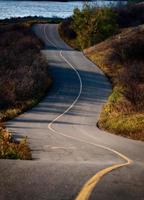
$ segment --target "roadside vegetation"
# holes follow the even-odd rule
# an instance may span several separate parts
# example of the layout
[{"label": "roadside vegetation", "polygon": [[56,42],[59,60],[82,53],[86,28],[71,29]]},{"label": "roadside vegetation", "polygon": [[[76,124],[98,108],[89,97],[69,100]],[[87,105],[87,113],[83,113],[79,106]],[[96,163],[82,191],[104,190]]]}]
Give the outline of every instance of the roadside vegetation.
[{"label": "roadside vegetation", "polygon": [[71,46],[76,49],[82,50],[84,49],[92,46],[103,41],[111,36],[115,35],[120,32],[121,28],[124,28],[133,26],[137,26],[144,23],[144,4],[140,3],[136,4],[131,4],[126,6],[110,8],[105,7],[103,8],[96,7],[95,5],[90,5],[86,3],[84,5],[82,10],[78,9],[79,8],[74,9],[74,11],[72,17],[67,18],[63,20],[59,27],[59,31],[62,38]]},{"label": "roadside vegetation", "polygon": [[109,99],[102,112],[98,125],[100,127],[115,133],[135,139],[139,139],[144,140],[144,37],[143,39],[144,31],[144,25],[132,28],[128,28],[124,30],[119,34],[114,37],[107,40],[89,49],[85,50],[85,54],[102,69],[105,73],[111,80],[113,84],[113,91],[109,98]]},{"label": "roadside vegetation", "polygon": [[[100,8],[87,7],[81,11],[75,10],[73,17],[66,20],[60,25],[60,33],[64,40],[75,48],[84,50],[85,55],[99,66],[110,79],[113,86],[113,91],[109,98],[107,103],[104,107],[99,120],[98,125],[101,128],[113,133],[119,134],[127,137],[144,141],[144,36],[144,15],[144,5],[139,4],[118,8],[111,9],[107,8],[100,9]],[[68,24],[69,29],[67,31],[64,29],[65,23]],[[83,25],[81,21],[83,17],[85,25]],[[82,35],[84,31],[87,35],[86,36]],[[94,13],[91,16],[91,8]],[[81,31],[80,33],[79,25],[81,25]],[[111,15],[113,19],[111,21]],[[78,24],[76,29],[76,24]],[[90,15],[87,13],[90,12]]]},{"label": "roadside vegetation", "polygon": [[[0,24],[0,88],[0,122],[2,123],[6,120],[10,119],[25,111],[38,103],[41,99],[46,93],[50,86],[52,82],[47,63],[44,57],[41,55],[40,51],[43,45],[39,39],[32,33],[31,28],[31,21],[18,22],[10,23],[2,21]],[[13,136],[4,128],[1,125],[0,132],[0,158],[9,158],[26,159],[30,159],[30,151],[26,139],[20,142],[15,141]]]},{"label": "roadside vegetation", "polygon": [[23,140],[19,142],[15,140],[11,133],[10,133],[5,129],[1,127],[0,128],[0,158],[3,159],[17,159],[30,160],[31,158],[31,152],[27,142],[26,139],[23,139]]},{"label": "roadside vegetation", "polygon": [[31,16],[26,16],[28,17],[15,17],[8,19],[1,19],[0,21],[0,25],[3,25],[1,24],[6,25],[15,24],[30,26],[34,24],[42,24],[46,23],[57,24],[63,21],[63,19],[61,18],[56,17],[50,18],[41,17],[33,16],[35,17]]},{"label": "roadside vegetation", "polygon": [[69,44],[73,47],[79,49],[83,49],[91,46],[102,41],[117,32],[118,28],[116,21],[117,17],[116,13],[110,8],[98,8],[94,6],[90,6],[87,4],[85,4],[81,12],[78,8],[74,9],[74,13],[73,16],[67,19],[62,22],[59,29],[61,35],[65,40]]}]

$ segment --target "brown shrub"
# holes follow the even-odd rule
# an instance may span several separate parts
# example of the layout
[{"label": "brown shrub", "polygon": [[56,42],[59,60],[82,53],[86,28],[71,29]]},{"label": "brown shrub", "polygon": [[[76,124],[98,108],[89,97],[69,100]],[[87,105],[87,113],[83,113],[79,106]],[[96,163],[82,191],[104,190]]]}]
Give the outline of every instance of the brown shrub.
[{"label": "brown shrub", "polygon": [[131,4],[133,5],[129,5],[125,7],[123,7],[116,9],[116,10],[118,14],[118,24],[122,27],[136,26],[140,24],[143,24],[144,22],[144,5],[142,4]]},{"label": "brown shrub", "polygon": [[139,112],[143,112],[144,110],[144,63],[142,62],[137,62],[135,61],[134,63],[130,62],[126,63],[125,64],[119,75],[119,81],[123,88],[123,94],[126,98],[133,106],[133,111]]},{"label": "brown shrub", "polygon": [[50,78],[48,71],[48,67],[46,62],[40,54],[40,49],[42,45],[41,43],[31,32],[29,28],[22,26],[9,25],[3,32],[0,32],[0,90],[0,109],[7,108],[14,106],[24,101],[29,100],[41,94],[45,91],[48,86],[48,81]]},{"label": "brown shrub", "polygon": [[26,159],[30,160],[31,158],[31,153],[27,143],[26,139],[22,140],[21,142],[15,141],[11,134],[5,129],[0,127],[0,159],[21,159],[25,160]]}]

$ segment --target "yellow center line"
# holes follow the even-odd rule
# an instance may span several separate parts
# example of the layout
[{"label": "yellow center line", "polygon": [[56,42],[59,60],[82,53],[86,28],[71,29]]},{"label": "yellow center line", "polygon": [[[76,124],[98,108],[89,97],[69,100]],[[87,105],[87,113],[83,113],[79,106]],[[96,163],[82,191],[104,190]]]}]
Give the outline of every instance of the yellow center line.
[{"label": "yellow center line", "polygon": [[[132,164],[133,161],[123,154],[109,147],[87,141],[82,139],[76,138],[72,136],[68,135],[66,135],[60,132],[55,130],[52,126],[55,122],[65,114],[75,105],[79,98],[81,94],[82,90],[82,81],[79,73],[75,68],[63,55],[61,49],[60,53],[60,57],[75,71],[78,77],[80,85],[79,92],[77,96],[71,105],[61,114],[57,117],[51,122],[48,125],[49,130],[50,130],[56,134],[60,135],[67,138],[80,142],[98,147],[111,152],[118,156],[126,162],[119,164],[115,164],[106,168],[101,170],[92,177],[85,183],[75,200],[88,200],[93,190],[96,185],[101,179],[103,176],[109,173],[114,170],[118,169],[118,168],[126,166]],[[44,26],[44,33],[46,40],[52,44],[55,48],[57,48],[56,44],[55,44],[51,41],[49,39],[46,32],[46,26]]]},{"label": "yellow center line", "polygon": [[104,169],[103,169],[97,173],[91,178],[87,181],[79,193],[75,200],[88,200],[93,190],[97,184],[101,179],[103,176],[109,173],[114,170],[127,165],[129,165],[133,162],[130,160],[128,160],[130,161],[122,164],[116,164],[112,166],[108,167]]}]

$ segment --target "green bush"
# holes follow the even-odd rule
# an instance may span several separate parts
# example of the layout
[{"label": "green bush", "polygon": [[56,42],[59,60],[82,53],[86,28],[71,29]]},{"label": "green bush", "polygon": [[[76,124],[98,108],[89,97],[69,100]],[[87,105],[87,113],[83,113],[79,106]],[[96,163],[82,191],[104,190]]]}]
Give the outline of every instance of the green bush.
[{"label": "green bush", "polygon": [[78,46],[82,49],[86,48],[95,44],[107,38],[115,33],[116,33],[118,26],[116,22],[117,20],[117,14],[110,8],[98,8],[85,4],[81,12],[77,7],[74,11],[74,13],[72,17],[72,27],[76,34],[77,34],[77,38]]}]

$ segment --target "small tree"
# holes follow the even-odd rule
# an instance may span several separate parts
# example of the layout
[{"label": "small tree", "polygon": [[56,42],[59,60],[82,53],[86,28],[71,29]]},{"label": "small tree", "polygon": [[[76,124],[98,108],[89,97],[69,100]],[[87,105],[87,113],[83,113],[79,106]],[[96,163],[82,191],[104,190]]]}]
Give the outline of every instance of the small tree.
[{"label": "small tree", "polygon": [[74,10],[74,13],[72,19],[72,26],[77,35],[78,42],[79,46],[83,49],[90,46],[95,44],[105,39],[113,34],[117,31],[118,26],[116,22],[117,16],[115,12],[110,8],[98,8],[94,6],[91,6],[87,4],[85,4],[81,12],[78,8]]}]

